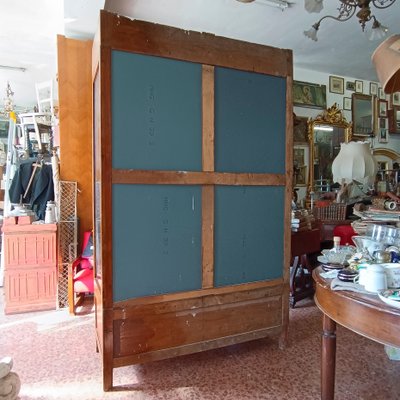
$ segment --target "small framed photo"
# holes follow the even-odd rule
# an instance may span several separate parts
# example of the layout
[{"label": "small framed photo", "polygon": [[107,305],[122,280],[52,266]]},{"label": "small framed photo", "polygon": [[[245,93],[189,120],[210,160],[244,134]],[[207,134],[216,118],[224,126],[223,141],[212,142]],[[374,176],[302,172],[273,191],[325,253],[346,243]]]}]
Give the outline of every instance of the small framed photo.
[{"label": "small framed photo", "polygon": [[353,91],[355,91],[355,82],[353,81],[347,81],[346,84],[346,90]]},{"label": "small framed photo", "polygon": [[378,95],[378,84],[376,83],[371,82],[370,85],[370,93],[368,94],[376,96]]},{"label": "small framed photo", "polygon": [[379,87],[378,90],[378,95],[379,99],[381,99],[385,100],[386,98],[386,96],[384,92],[382,87]]},{"label": "small framed photo", "polygon": [[358,93],[363,93],[363,81],[357,80],[355,82],[355,92]]},{"label": "small framed photo", "polygon": [[309,157],[309,149],[308,145],[306,146],[294,146],[293,160],[294,172],[294,176],[295,186],[306,186],[308,179],[308,170],[307,161]]},{"label": "small framed photo", "polygon": [[294,116],[293,127],[293,139],[295,144],[308,144],[308,117]]},{"label": "small framed photo", "polygon": [[378,171],[385,171],[389,170],[388,163],[387,161],[377,161]]},{"label": "small framed photo", "polygon": [[384,117],[384,118],[388,116],[388,111],[387,113],[388,107],[388,102],[385,100],[378,100],[378,116],[380,117]]},{"label": "small framed photo", "polygon": [[329,79],[329,90],[331,93],[344,94],[344,78],[339,77],[335,76],[330,76]]},{"label": "small framed photo", "polygon": [[400,92],[396,92],[392,94],[392,105],[400,105]]},{"label": "small framed photo", "polygon": [[388,130],[385,128],[381,128],[379,129],[379,133],[378,142],[381,143],[388,143]]},{"label": "small framed photo", "polygon": [[346,110],[351,110],[352,108],[352,99],[347,97],[344,97],[343,100],[343,109]]}]

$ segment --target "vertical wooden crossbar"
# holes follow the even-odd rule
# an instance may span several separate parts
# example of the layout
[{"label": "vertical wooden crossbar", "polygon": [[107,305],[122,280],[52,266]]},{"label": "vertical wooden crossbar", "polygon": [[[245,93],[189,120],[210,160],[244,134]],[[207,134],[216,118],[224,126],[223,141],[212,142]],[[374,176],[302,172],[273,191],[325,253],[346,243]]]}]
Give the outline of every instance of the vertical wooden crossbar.
[{"label": "vertical wooden crossbar", "polygon": [[[214,172],[214,66],[203,65],[202,70],[202,167],[203,171]],[[209,288],[213,287],[214,275],[213,276],[214,264],[214,186],[205,185],[202,189],[202,288]]]}]

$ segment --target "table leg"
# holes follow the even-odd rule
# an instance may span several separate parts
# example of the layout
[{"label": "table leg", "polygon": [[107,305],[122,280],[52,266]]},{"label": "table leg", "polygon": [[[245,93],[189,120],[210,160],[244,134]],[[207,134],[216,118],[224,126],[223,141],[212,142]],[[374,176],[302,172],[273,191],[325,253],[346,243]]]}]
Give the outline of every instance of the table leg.
[{"label": "table leg", "polygon": [[336,342],[336,322],[334,321],[324,314],[323,317],[322,349],[321,356],[321,400],[334,400],[335,371]]}]

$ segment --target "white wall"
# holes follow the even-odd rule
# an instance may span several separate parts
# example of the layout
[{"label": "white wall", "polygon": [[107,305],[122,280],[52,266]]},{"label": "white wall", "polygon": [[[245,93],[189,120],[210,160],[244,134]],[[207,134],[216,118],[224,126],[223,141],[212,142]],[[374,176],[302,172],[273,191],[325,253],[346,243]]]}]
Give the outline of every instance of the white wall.
[{"label": "white wall", "polygon": [[6,93],[7,82],[9,82],[12,90],[14,93],[13,100],[14,98],[14,104],[17,108],[17,110],[27,109],[32,112],[34,106],[37,104],[36,97],[35,84],[46,81],[53,80],[53,87],[55,91],[53,95],[54,100],[58,98],[56,80],[56,64],[51,69],[29,68],[25,72],[13,70],[3,69],[0,68],[0,109],[3,109],[3,103]]},{"label": "white wall", "polygon": [[[329,74],[296,68],[294,71],[294,80],[322,84],[326,85],[327,91],[326,95],[327,99],[327,107],[331,106],[336,102],[341,110],[343,107],[343,98],[347,97],[351,98],[353,91],[349,91],[345,89],[344,96],[329,92]],[[389,148],[400,153],[400,135],[393,134],[395,135],[389,135],[389,143],[378,143],[378,139],[373,139],[372,142],[373,147],[385,148]],[[302,107],[294,107],[294,111],[297,116],[314,117],[321,113],[322,110]],[[363,81],[363,94],[369,94],[369,87],[370,81]],[[351,122],[352,118],[351,111],[344,110],[343,113],[347,121]],[[356,77],[343,77],[345,81],[345,88],[347,80],[353,82],[360,79]],[[387,95],[385,100],[389,100],[389,95]],[[380,86],[379,82],[377,86]]]},{"label": "white wall", "polygon": [[[329,74],[302,69],[298,68],[294,68],[294,80],[320,84],[326,85],[327,107],[331,107],[336,102],[339,108],[343,109],[343,97],[351,97],[354,92],[346,90],[346,82],[349,81],[353,82],[360,79],[356,77],[343,77],[345,82],[345,87],[344,96],[329,92]],[[371,144],[373,148],[388,148],[400,153],[400,135],[393,134],[389,134],[388,137],[389,138],[388,143],[379,143],[377,138],[367,139]],[[299,117],[310,117],[314,118],[324,110],[319,109],[302,107],[295,106],[294,109],[295,114]],[[369,94],[370,81],[363,81],[363,94]],[[306,191],[306,187],[299,187],[298,193],[299,199],[304,198]],[[351,111],[347,110],[343,110],[344,117],[350,122],[352,121]],[[385,99],[389,101],[389,95],[387,95]]]}]

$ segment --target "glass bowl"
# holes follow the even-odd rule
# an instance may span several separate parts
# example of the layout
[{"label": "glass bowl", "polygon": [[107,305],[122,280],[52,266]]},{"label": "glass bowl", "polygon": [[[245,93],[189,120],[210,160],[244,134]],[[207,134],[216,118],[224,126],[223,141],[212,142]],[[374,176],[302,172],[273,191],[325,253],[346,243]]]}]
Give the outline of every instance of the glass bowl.
[{"label": "glass bowl", "polygon": [[376,240],[375,240],[368,236],[353,236],[352,239],[356,246],[357,251],[363,253],[367,253],[369,256],[373,257],[374,253],[377,251],[383,250],[386,248],[386,244],[383,242]]},{"label": "glass bowl", "polygon": [[384,244],[388,244],[392,245],[397,243],[400,238],[400,229],[395,227],[391,225],[385,225],[371,224],[367,227],[365,235],[376,241],[383,242]]},{"label": "glass bowl", "polygon": [[324,256],[328,264],[343,264],[351,257],[356,253],[356,247],[352,246],[339,246],[338,250],[337,248],[330,249],[326,249],[321,252]]}]

